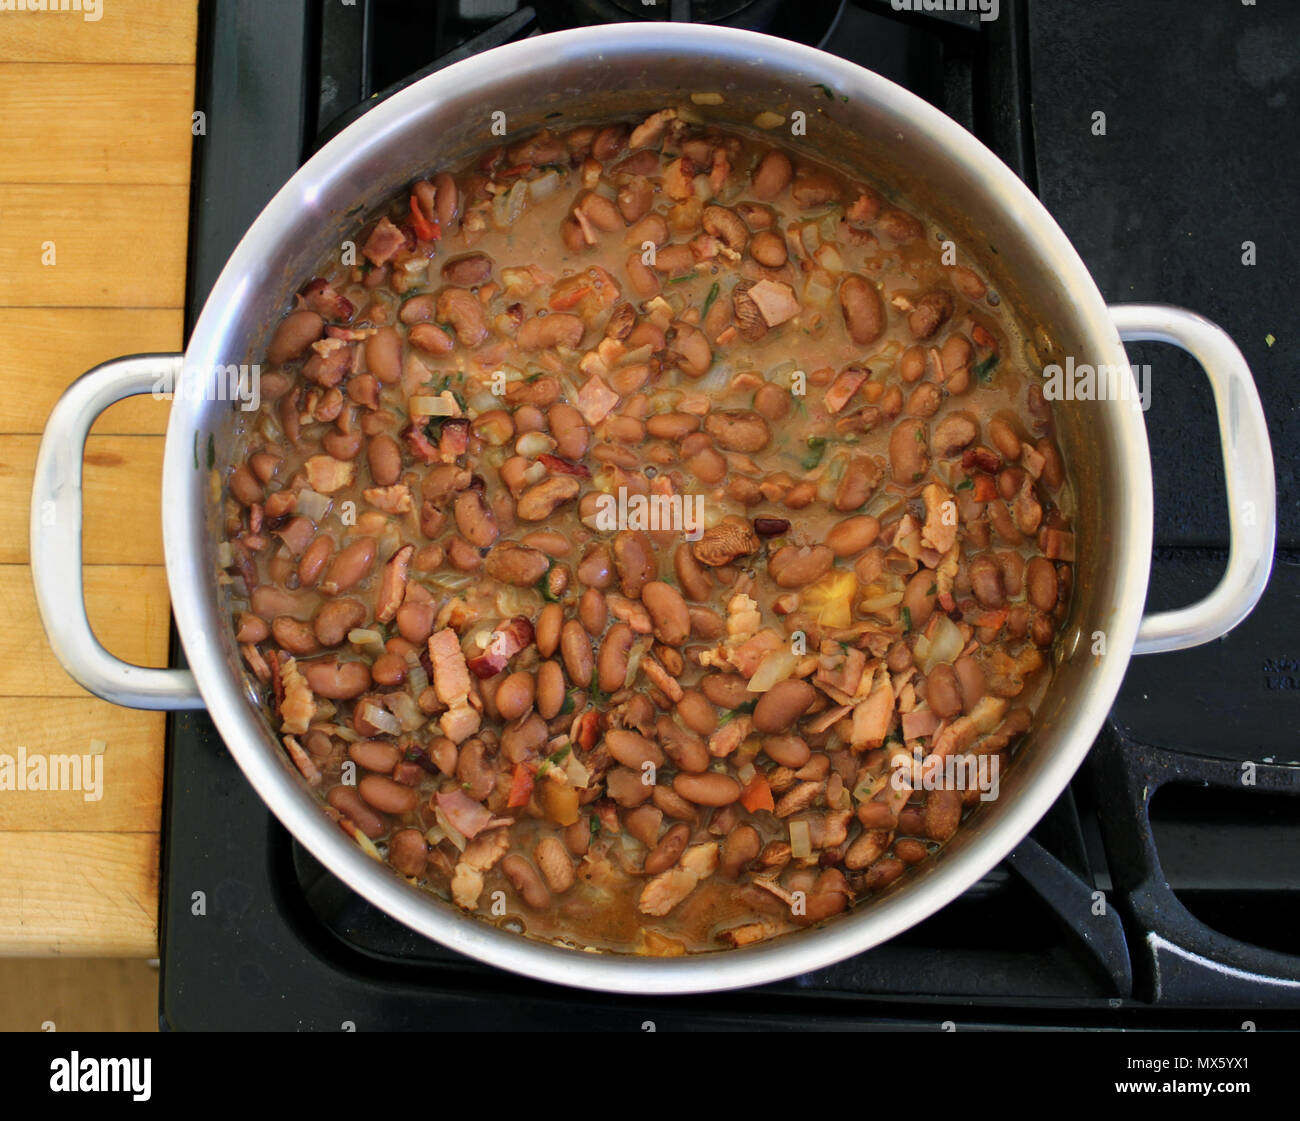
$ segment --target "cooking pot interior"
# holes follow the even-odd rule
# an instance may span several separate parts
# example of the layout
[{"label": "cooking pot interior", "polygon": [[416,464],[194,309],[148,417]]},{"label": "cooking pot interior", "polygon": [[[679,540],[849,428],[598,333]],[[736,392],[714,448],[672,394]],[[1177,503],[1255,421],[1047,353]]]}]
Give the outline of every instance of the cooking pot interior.
[{"label": "cooking pot interior", "polygon": [[[288,191],[279,229],[259,231],[258,253],[243,257],[240,277],[223,277],[221,306],[204,312],[216,329],[197,332],[191,363],[254,362],[262,354],[273,324],[320,261],[415,177],[461,164],[472,152],[502,141],[490,133],[494,113],[504,113],[511,140],[542,126],[560,129],[611,118],[644,116],[664,106],[684,105],[705,121],[752,133],[759,113],[777,113],[788,121],[768,135],[878,185],[898,202],[931,218],[969,257],[1021,319],[1027,352],[1005,355],[1004,361],[1114,362],[1121,353],[1114,335],[1099,331],[1095,291],[1090,303],[1061,278],[1080,266],[1044,240],[1018,194],[997,177],[974,178],[966,157],[897,113],[907,96],[895,90],[888,102],[866,84],[854,86],[847,66],[831,59],[825,68],[774,64],[753,51],[753,40],[708,54],[685,52],[646,33],[634,51],[594,52],[579,42],[533,42],[536,50],[511,54],[511,62],[496,69],[490,85],[443,83],[439,98],[399,117],[366,116],[332,141]],[[1131,440],[1125,457],[1122,403],[1062,402],[1056,406],[1058,433],[1073,483],[1078,554],[1071,617],[1061,634],[1058,672],[1016,762],[1002,778],[1000,794],[942,850],[939,859],[855,910],[854,922],[956,862],[965,862],[987,828],[1010,813],[1022,833],[1048,806],[1016,807],[1024,791],[1054,767],[1051,783],[1064,783],[1056,752],[1075,724],[1095,721],[1099,660],[1092,652],[1095,631],[1117,640],[1107,657],[1127,659],[1128,617],[1141,607],[1146,557],[1131,558],[1144,573],[1137,582],[1124,550],[1149,538],[1138,532],[1150,501],[1148,471],[1134,471]],[[241,414],[222,402],[187,402],[185,418],[173,417],[173,438],[190,440],[192,425],[200,431],[197,449],[213,431],[216,466],[227,467],[232,434]],[[207,496],[208,539],[192,542],[215,573],[220,503]],[[262,749],[299,781],[248,689],[245,701],[266,733]],[[207,634],[235,673],[241,662],[228,624]],[[206,610],[214,621],[226,613],[218,586],[208,582]],[[791,138],[789,122],[796,111],[806,114],[806,135]],[[694,104],[691,92],[721,94],[721,104]]]}]

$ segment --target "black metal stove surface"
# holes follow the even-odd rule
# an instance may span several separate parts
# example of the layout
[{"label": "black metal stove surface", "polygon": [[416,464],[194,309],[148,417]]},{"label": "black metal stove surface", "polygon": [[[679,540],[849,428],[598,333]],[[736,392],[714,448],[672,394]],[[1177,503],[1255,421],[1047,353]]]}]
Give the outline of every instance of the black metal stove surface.
[{"label": "black metal stove surface", "polygon": [[[889,0],[823,4],[659,1],[660,18],[707,14],[729,22],[802,37],[898,80],[973,130],[1038,192],[1080,249],[1108,299],[1180,302],[1222,322],[1250,359],[1272,427],[1281,507],[1275,578],[1255,615],[1225,640],[1193,652],[1135,660],[1113,719],[1078,779],[1013,856],[958,901],[892,942],[829,969],[758,990],[674,1000],[616,999],[532,983],[471,962],[413,934],[355,896],[285,834],[249,788],[205,715],[170,718],[163,887],[162,1024],[175,1029],[579,1028],[589,1030],[784,1028],[934,1030],[937,1026],[1094,1028],[1296,1026],[1300,1021],[1300,857],[1297,760],[1300,725],[1300,519],[1293,453],[1300,431],[1283,357],[1293,335],[1297,275],[1284,138],[1295,135],[1300,88],[1297,12],[1279,16],[1248,6],[1095,0],[1084,17],[1073,0],[1002,0],[999,19],[982,23],[974,13],[895,13]],[[431,6],[407,0],[362,0],[354,5],[209,0],[201,6],[199,101],[212,126],[196,147],[189,306],[191,321],[238,236],[303,157],[377,91],[458,54],[627,8],[624,0],[578,0],[526,7],[511,0],[469,0]],[[1154,403],[1148,417],[1157,485],[1157,542],[1149,607],[1173,607],[1209,590],[1224,562],[1224,504],[1211,397],[1200,372],[1174,351],[1134,348],[1134,359],[1153,365]],[[253,174],[230,177],[253,150],[260,154]],[[1107,136],[1092,135],[1093,112],[1107,113]],[[1257,245],[1257,265],[1241,265],[1243,241]]]}]

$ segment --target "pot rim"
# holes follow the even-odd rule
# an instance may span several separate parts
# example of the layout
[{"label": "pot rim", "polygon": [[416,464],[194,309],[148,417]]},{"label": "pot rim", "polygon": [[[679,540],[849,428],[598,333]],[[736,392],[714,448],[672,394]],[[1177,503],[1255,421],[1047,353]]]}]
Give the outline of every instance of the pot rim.
[{"label": "pot rim", "polygon": [[[407,926],[457,952],[524,976],[590,990],[657,995],[707,992],[773,982],[837,962],[892,938],[955,899],[1008,854],[1029,832],[1073,777],[1100,729],[1118,692],[1134,643],[1146,589],[1153,531],[1151,471],[1145,428],[1139,413],[1113,409],[1114,437],[1127,482],[1125,500],[1111,523],[1128,546],[1117,554],[1116,601],[1107,635],[1108,653],[1097,668],[1078,718],[1034,775],[981,834],[931,872],[867,908],[854,909],[821,926],[748,947],[670,958],[587,952],[532,940],[493,926],[403,882],[398,875],[367,856],[325,815],[319,802],[278,754],[266,750],[266,733],[217,643],[205,638],[214,622],[205,602],[206,565],[193,527],[206,525],[203,485],[196,485],[191,459],[198,405],[177,394],[169,420],[164,458],[163,507],[166,566],[178,632],[202,696],[229,750],[263,801],[298,840],[353,890]],[[626,53],[631,39],[644,38],[647,52],[692,54],[735,65],[774,65],[789,71],[810,71],[897,119],[901,128],[939,144],[973,171],[972,179],[1024,228],[1075,304],[1088,344],[1102,361],[1126,363],[1123,346],[1094,280],[1064,233],[1033,193],[976,137],[920,98],[878,74],[812,47],[745,30],[705,25],[606,25],[558,32],[498,47],[431,74],[382,102],[327,143],[270,200],[236,247],[210,293],[191,337],[186,361],[211,367],[223,361],[218,349],[258,258],[291,227],[290,215],[313,201],[368,144],[418,117],[446,91],[489,87],[506,68],[547,70],[563,56],[599,59],[603,52]]]}]

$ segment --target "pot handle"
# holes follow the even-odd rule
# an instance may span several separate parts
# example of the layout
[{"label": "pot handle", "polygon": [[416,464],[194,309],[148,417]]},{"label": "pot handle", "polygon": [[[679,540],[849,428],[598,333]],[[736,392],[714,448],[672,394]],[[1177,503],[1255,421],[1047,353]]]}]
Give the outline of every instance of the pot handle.
[{"label": "pot handle", "polygon": [[1230,337],[1217,325],[1192,311],[1159,304],[1122,304],[1108,309],[1123,341],[1157,341],[1176,345],[1198,361],[1210,382],[1217,409],[1227,490],[1230,539],[1228,563],[1219,584],[1206,598],[1187,606],[1142,617],[1133,653],[1142,654],[1187,649],[1219,638],[1236,626],[1255,607],[1269,580],[1275,539],[1276,501],[1273,461],[1264,411],[1246,360]]},{"label": "pot handle", "polygon": [[31,569],[37,603],[51,649],[68,674],[91,693],[118,705],[148,710],[179,710],[203,708],[204,702],[189,670],[138,667],[116,658],[103,648],[91,628],[86,614],[82,567],[82,468],[86,437],[95,419],[117,400],[177,384],[184,356],[155,354],[124,357],[99,365],[76,380],[58,400],[47,421],[36,461],[31,508],[30,539]]}]

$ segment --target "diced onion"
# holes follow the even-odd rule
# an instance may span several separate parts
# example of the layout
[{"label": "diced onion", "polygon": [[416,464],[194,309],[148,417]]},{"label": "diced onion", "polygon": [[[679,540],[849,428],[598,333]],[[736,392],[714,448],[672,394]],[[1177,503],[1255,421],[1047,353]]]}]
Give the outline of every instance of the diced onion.
[{"label": "diced onion", "polygon": [[412,396],[408,402],[409,412],[413,415],[432,417],[448,417],[455,416],[458,411],[458,407],[454,397],[448,394],[435,395],[437,396],[422,395]]},{"label": "diced onion", "polygon": [[940,664],[953,662],[960,654],[964,644],[960,629],[948,616],[936,613],[935,620],[927,644],[927,650],[923,656],[920,652],[920,644],[922,640],[918,638],[917,647],[914,653],[923,671],[928,675],[934,667]]},{"label": "diced onion", "polygon": [[791,677],[798,663],[798,658],[788,649],[783,648],[772,652],[765,656],[748,683],[748,691],[754,693],[765,693],[776,684]]},{"label": "diced onion", "polygon": [[333,501],[327,496],[320,494],[308,488],[303,488],[297,492],[295,511],[317,523],[327,514]]},{"label": "diced onion", "polygon": [[440,806],[435,806],[435,818],[448,840],[450,840],[457,849],[463,852],[467,846],[467,840],[452,824]]},{"label": "diced onion", "polygon": [[737,775],[742,783],[747,784],[755,777],[756,770],[752,763],[748,762],[737,769]]},{"label": "diced onion", "polygon": [[410,732],[420,727],[425,722],[425,718],[419,709],[414,699],[408,692],[395,692],[388,695],[388,703],[395,710],[394,714],[400,725],[401,731]]},{"label": "diced onion", "polygon": [[532,431],[523,434],[516,441],[515,450],[518,455],[529,458],[535,458],[542,454],[551,452],[555,446],[554,440],[544,432]]},{"label": "diced onion", "polygon": [[771,111],[763,111],[755,117],[753,123],[755,127],[766,130],[769,130],[777,127],[784,123],[785,117],[778,113]]},{"label": "diced onion", "polygon": [[713,92],[691,92],[691,101],[698,105],[719,105],[724,103],[724,98],[721,93]]},{"label": "diced onion", "polygon": [[789,831],[791,854],[795,859],[804,859],[811,856],[812,850],[809,827],[807,821],[791,820],[789,824]]},{"label": "diced onion", "polygon": [[222,569],[230,568],[233,564],[233,552],[230,542],[226,541],[218,542],[217,549],[217,559],[218,567]]},{"label": "diced onion", "polygon": [[904,591],[897,591],[876,596],[863,600],[859,605],[860,610],[867,613],[875,613],[898,605],[903,600]]},{"label": "diced onion", "polygon": [[397,734],[401,729],[401,725],[396,716],[384,708],[373,703],[368,703],[361,708],[359,712],[360,718],[386,734]]},{"label": "diced onion", "polygon": [[533,202],[538,202],[552,194],[560,186],[561,176],[555,169],[549,169],[541,175],[529,182],[529,192]]},{"label": "diced onion", "polygon": [[427,674],[423,666],[419,663],[418,659],[411,665],[408,674],[408,679],[411,692],[417,699],[430,684]]},{"label": "diced onion", "polygon": [[359,647],[372,646],[384,647],[384,640],[382,634],[376,630],[363,628],[350,629],[347,637],[350,643]]}]

